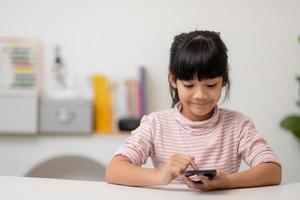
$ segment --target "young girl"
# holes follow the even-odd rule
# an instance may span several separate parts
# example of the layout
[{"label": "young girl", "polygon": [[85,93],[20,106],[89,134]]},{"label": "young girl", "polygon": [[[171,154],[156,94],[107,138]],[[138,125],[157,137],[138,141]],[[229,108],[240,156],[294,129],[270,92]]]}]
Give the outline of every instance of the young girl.
[{"label": "young girl", "polygon": [[[223,86],[229,91],[230,84],[227,59],[227,49],[218,33],[209,31],[195,31],[188,33],[183,33],[175,37],[171,47],[169,71],[169,79],[171,95],[173,102],[172,109],[155,112],[143,118],[140,126],[130,134],[126,142],[116,153],[106,170],[106,180],[110,183],[134,186],[142,186],[165,185],[173,182],[181,182],[192,188],[204,190],[249,187],[280,184],[281,180],[281,167],[278,160],[264,139],[258,132],[250,119],[239,112],[219,108],[217,104],[221,96]],[[195,182],[184,176],[185,171],[192,169],[217,169],[217,174],[213,179],[209,179],[205,176],[197,176],[201,183]],[[238,172],[242,158],[251,168],[242,172]],[[141,166],[146,162],[148,157],[151,157],[155,168],[146,168]]]}]

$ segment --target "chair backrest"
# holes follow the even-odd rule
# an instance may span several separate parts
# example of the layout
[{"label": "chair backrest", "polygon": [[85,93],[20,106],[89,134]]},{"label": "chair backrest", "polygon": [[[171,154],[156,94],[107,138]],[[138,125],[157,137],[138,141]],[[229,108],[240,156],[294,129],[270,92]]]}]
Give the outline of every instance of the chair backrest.
[{"label": "chair backrest", "polygon": [[62,156],[51,159],[43,162],[32,169],[24,176],[31,177],[51,178],[66,179],[78,180],[97,181],[105,181],[105,168],[102,164],[95,161],[89,158],[84,157],[80,156],[69,155],[67,156]]}]

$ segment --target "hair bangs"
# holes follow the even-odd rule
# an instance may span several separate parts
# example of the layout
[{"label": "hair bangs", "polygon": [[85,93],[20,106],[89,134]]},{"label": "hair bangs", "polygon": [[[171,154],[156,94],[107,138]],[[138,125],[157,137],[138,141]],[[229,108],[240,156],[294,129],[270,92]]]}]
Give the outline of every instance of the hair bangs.
[{"label": "hair bangs", "polygon": [[172,72],[175,77],[181,80],[191,80],[197,77],[199,81],[206,79],[209,79],[217,77],[222,76],[227,73],[226,71],[227,59],[220,51],[216,45],[210,40],[203,39],[202,37],[198,39],[194,39],[187,43],[182,49],[178,51],[177,55],[174,60],[173,67],[174,71]]}]

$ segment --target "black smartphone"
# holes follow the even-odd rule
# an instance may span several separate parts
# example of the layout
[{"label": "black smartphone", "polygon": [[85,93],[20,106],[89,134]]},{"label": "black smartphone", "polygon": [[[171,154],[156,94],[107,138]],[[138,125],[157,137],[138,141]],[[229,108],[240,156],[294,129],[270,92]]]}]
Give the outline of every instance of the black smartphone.
[{"label": "black smartphone", "polygon": [[[188,170],[185,172],[185,176],[188,177],[190,177],[196,175],[202,175],[208,177],[208,179],[213,179],[216,175],[216,170],[212,169],[207,169],[209,170]],[[202,183],[201,181],[200,181],[195,181],[193,182]]]}]

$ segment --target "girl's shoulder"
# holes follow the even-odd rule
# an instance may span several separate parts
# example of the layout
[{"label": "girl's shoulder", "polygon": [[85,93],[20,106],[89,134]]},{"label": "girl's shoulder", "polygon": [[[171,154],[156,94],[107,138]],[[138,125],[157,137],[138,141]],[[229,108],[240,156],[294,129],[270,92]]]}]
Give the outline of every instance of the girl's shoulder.
[{"label": "girl's shoulder", "polygon": [[154,122],[158,120],[159,121],[169,119],[171,119],[173,115],[174,117],[175,110],[174,108],[171,108],[162,110],[158,111],[155,111],[148,114],[143,117],[144,120],[146,120]]},{"label": "girl's shoulder", "polygon": [[249,121],[250,119],[250,118],[241,112],[239,111],[229,109],[225,108],[219,108],[219,114],[221,119],[225,119],[227,120],[239,122],[244,121]]},{"label": "girl's shoulder", "polygon": [[174,108],[168,108],[170,109],[166,109],[152,112],[146,116],[151,117],[155,117],[153,118],[160,117],[164,117],[169,116],[174,114],[175,110]]}]

